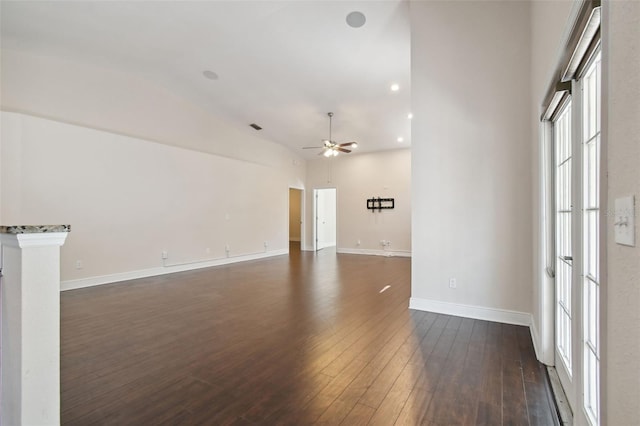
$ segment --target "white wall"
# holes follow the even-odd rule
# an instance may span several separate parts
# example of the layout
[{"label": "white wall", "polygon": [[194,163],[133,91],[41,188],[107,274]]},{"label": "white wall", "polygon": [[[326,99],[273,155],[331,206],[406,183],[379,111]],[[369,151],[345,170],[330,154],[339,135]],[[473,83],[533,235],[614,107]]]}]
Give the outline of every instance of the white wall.
[{"label": "white wall", "polygon": [[640,238],[638,231],[638,223],[640,199],[640,3],[636,1],[613,1],[604,3],[603,9],[603,143],[606,148],[608,175],[608,209],[613,210],[615,198],[634,194],[636,198],[636,247],[621,246],[614,242],[613,228],[614,216],[610,214],[606,224],[608,235],[606,243],[607,253],[607,277],[602,286],[605,292],[604,321],[601,338],[604,343],[602,405],[604,413],[604,425],[636,424],[638,420],[638,404],[640,397]]},{"label": "white wall", "polygon": [[[412,176],[413,232],[412,306],[427,306],[417,302],[471,305],[481,308],[475,311],[527,323],[531,309],[532,281],[532,233],[530,121],[530,10],[527,2],[476,2],[416,1],[411,3],[412,49]],[[525,313],[514,317],[500,315],[501,310]],[[457,289],[449,289],[450,277],[457,277]]]},{"label": "white wall", "polygon": [[[231,257],[264,252],[264,241],[269,242],[269,250],[284,250],[288,248],[287,232],[289,175],[270,167],[169,146],[138,139],[15,113],[3,113],[3,197],[4,219],[7,223],[26,224],[71,223],[72,231],[62,251],[62,281],[162,267],[161,252],[165,249],[169,254],[168,264],[226,257],[225,245],[229,245]],[[76,269],[77,260],[83,261],[83,269]]]},{"label": "white wall", "polygon": [[[304,187],[306,163],[283,146],[259,138],[248,130],[235,128],[180,98],[137,77],[53,58],[35,57],[14,52],[3,52],[2,75],[1,207],[3,224],[36,224],[71,223],[72,231],[62,251],[62,281],[83,280],[107,275],[113,278],[126,278],[130,272],[153,273],[175,270],[163,267],[161,251],[169,251],[169,264],[226,258],[225,245],[229,244],[230,256],[265,254],[264,241],[272,254],[288,250],[288,190],[289,186]],[[82,261],[82,269],[76,269],[77,260]]]},{"label": "white wall", "polygon": [[2,89],[1,104],[3,111],[19,112],[166,144],[243,160],[289,169],[292,161],[299,158],[285,147],[260,137],[259,133],[247,126],[235,127],[215,116],[208,111],[148,79],[144,76],[99,67],[58,57],[36,55],[21,51],[2,49],[0,84]]},{"label": "white wall", "polygon": [[[323,158],[307,162],[307,206],[306,235],[313,236],[312,206],[313,188],[337,188],[337,251],[370,254],[383,254],[387,251],[402,255],[408,255],[411,250],[411,207],[410,190],[411,168],[411,151],[407,149],[365,154],[342,155],[331,159]],[[372,213],[366,209],[366,200],[373,197],[395,198],[395,209]],[[385,249],[379,244],[382,239],[391,241],[391,245]],[[312,251],[312,241],[309,237],[306,249]]]}]

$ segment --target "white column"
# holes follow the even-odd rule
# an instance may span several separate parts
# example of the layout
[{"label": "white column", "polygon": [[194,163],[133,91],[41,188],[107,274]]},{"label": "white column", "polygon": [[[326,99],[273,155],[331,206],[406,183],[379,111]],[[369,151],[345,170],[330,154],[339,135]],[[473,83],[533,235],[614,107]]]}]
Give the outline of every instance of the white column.
[{"label": "white column", "polygon": [[60,425],[60,247],[66,239],[67,232],[14,234],[0,232],[0,242],[2,246],[2,354],[2,395],[0,424],[8,426],[21,425]]}]

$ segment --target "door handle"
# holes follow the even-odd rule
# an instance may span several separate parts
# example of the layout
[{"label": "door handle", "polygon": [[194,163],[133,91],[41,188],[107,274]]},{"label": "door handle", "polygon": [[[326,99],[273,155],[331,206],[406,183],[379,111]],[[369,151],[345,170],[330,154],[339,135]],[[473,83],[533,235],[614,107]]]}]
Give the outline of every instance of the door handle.
[{"label": "door handle", "polygon": [[555,272],[552,268],[548,267],[547,266],[546,271],[547,275],[551,278],[555,278]]},{"label": "door handle", "polygon": [[573,260],[572,256],[561,256],[563,260],[567,261],[571,261]]}]

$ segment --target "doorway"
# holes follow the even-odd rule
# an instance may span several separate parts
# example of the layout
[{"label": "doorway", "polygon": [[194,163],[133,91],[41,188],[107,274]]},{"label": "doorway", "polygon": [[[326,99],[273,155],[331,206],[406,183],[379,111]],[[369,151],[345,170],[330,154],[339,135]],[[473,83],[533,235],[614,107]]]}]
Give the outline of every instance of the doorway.
[{"label": "doorway", "polygon": [[325,189],[315,189],[314,192],[314,229],[315,233],[314,246],[315,251],[330,247],[336,247],[337,239],[336,209],[337,205],[336,200],[336,188],[327,188]]},{"label": "doorway", "polygon": [[290,250],[301,251],[302,221],[302,202],[303,198],[302,194],[302,190],[294,188],[289,188],[289,246]]}]

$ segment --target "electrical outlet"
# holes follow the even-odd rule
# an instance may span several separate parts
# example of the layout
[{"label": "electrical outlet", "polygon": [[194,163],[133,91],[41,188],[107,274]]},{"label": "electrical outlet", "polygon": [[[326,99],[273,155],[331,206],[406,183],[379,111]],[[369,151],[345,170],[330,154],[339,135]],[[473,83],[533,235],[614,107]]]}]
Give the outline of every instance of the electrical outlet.
[{"label": "electrical outlet", "polygon": [[162,251],[161,256],[162,259],[164,260],[168,259],[168,252],[166,251]]},{"label": "electrical outlet", "polygon": [[207,254],[210,254],[211,253],[211,249],[207,247],[205,250],[206,255]]},{"label": "electrical outlet", "polygon": [[76,269],[83,269],[83,264],[82,260],[77,260],[76,263]]},{"label": "electrical outlet", "polygon": [[356,246],[360,246],[361,244],[361,240],[358,239],[356,244],[358,245]]},{"label": "electrical outlet", "polygon": [[230,252],[230,248],[229,244],[226,244],[225,246],[225,250],[226,252]]},{"label": "electrical outlet", "polygon": [[457,288],[457,282],[456,278],[450,278],[449,283],[449,287],[453,289]]}]

